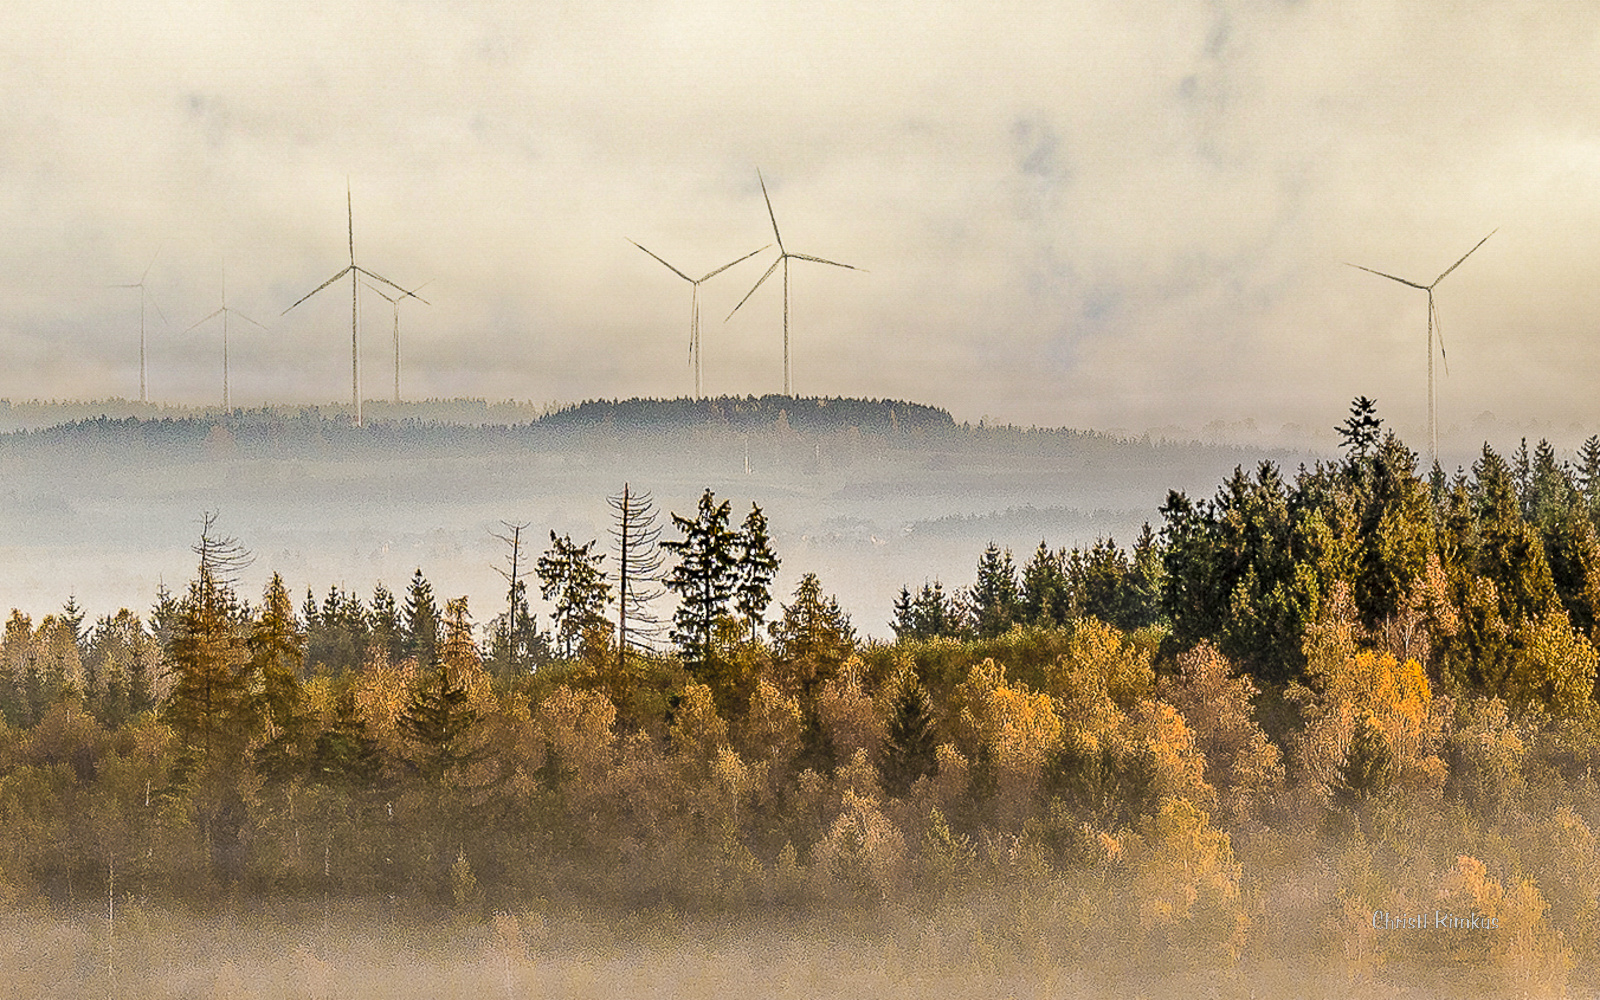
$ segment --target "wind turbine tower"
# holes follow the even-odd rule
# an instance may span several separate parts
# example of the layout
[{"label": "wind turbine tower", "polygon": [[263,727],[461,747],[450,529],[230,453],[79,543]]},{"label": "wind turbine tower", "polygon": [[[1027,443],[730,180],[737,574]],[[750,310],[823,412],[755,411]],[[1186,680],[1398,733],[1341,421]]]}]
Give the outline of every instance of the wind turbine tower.
[{"label": "wind turbine tower", "polygon": [[228,348],[229,343],[228,322],[229,315],[235,315],[263,330],[267,329],[263,325],[247,316],[227,306],[226,301],[226,269],[224,260],[222,271],[222,304],[220,308],[190,326],[184,332],[189,332],[219,315],[222,316],[223,346],[223,390],[222,403],[224,411],[230,410],[231,406],[229,391],[229,371]]},{"label": "wind turbine tower", "polygon": [[758,169],[758,176],[769,213],[780,255],[729,315],[728,320],[746,302],[769,276],[781,265],[783,269],[783,337],[784,359],[784,395],[791,395],[789,328],[789,263],[791,259],[802,260],[855,270],[865,270],[851,265],[808,255],[788,252],[782,242],[768,193],[764,184],[764,179]]},{"label": "wind turbine tower", "polygon": [[1437,432],[1433,345],[1436,330],[1438,332],[1439,354],[1448,374],[1448,365],[1441,328],[1438,321],[1434,291],[1437,285],[1457,268],[1495,233],[1496,229],[1482,239],[1471,249],[1430,283],[1426,285],[1360,265],[1346,263],[1350,266],[1426,292],[1428,313],[1427,327],[1428,387],[1427,393],[1428,427],[1430,446],[1430,465],[1437,463]]},{"label": "wind turbine tower", "polygon": [[640,244],[629,241],[692,285],[689,348],[690,361],[694,369],[694,397],[697,401],[701,396],[702,386],[701,345],[698,300],[698,291],[700,284],[733,266],[765,250],[766,246],[710,271],[698,279],[694,279]]},{"label": "wind turbine tower", "polygon": [[410,295],[406,289],[392,281],[358,265],[354,253],[353,228],[353,210],[350,188],[347,180],[347,224],[349,259],[350,263],[343,269],[285,309],[283,315],[348,274],[352,284],[352,403],[355,413],[356,426],[362,426],[362,413],[359,375],[358,304],[359,279],[364,275],[392,288],[397,292]]},{"label": "wind turbine tower", "polygon": [[394,379],[393,402],[397,405],[400,401],[400,348],[399,325],[399,307],[402,300],[409,297],[425,304],[430,304],[415,293],[428,283],[415,289],[392,297],[380,287],[367,281],[367,287],[378,294],[393,306]]},{"label": "wind turbine tower", "polygon": [[166,320],[158,305],[148,291],[146,281],[149,273],[160,251],[158,247],[138,282],[116,284],[109,287],[124,288],[139,288],[141,301],[140,320],[140,389],[139,402],[148,404],[146,357],[146,331],[145,306],[147,301],[155,306],[164,325]]}]

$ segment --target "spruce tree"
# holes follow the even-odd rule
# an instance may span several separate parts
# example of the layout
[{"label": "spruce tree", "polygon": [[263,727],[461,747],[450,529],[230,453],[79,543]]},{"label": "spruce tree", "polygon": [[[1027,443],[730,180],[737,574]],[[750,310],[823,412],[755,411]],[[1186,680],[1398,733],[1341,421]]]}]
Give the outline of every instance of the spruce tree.
[{"label": "spruce tree", "polygon": [[256,770],[272,781],[285,782],[305,769],[312,722],[305,709],[299,671],[305,657],[303,635],[295,618],[291,599],[280,575],[274,572],[265,590],[259,615],[252,626],[248,642],[251,674],[258,679],[257,710],[268,726],[268,737],[256,750]]},{"label": "spruce tree", "polygon": [[1023,568],[1018,603],[1019,618],[1028,624],[1039,626],[1062,626],[1073,617],[1073,605],[1071,589],[1061,553],[1051,551],[1042,539],[1034,554]]},{"label": "spruce tree", "polygon": [[1366,396],[1360,396],[1351,404],[1350,415],[1343,424],[1335,428],[1341,439],[1340,447],[1348,449],[1348,459],[1353,463],[1365,458],[1370,450],[1379,442],[1381,421],[1376,415],[1376,402]]},{"label": "spruce tree", "polygon": [[375,648],[381,652],[386,662],[394,665],[404,658],[405,630],[401,616],[401,612],[394,595],[381,581],[375,587],[368,611],[369,648]]},{"label": "spruce tree", "polygon": [[541,582],[541,594],[545,600],[554,602],[552,622],[565,656],[570,658],[576,653],[578,641],[593,628],[605,626],[604,610],[610,596],[610,584],[604,571],[599,569],[605,558],[605,553],[594,551],[599,541],[592,540],[581,545],[574,543],[569,535],[558,537],[552,530],[550,537],[552,545],[536,562],[536,572]]},{"label": "spruce tree", "polygon": [[746,622],[751,640],[759,639],[759,629],[772,598],[770,588],[780,563],[772,548],[766,519],[759,506],[752,504],[751,510],[744,521],[738,536],[738,581],[735,594],[735,610]]},{"label": "spruce tree", "polygon": [[1600,435],[1591,435],[1581,446],[1578,457],[1578,485],[1582,493],[1589,516],[1600,524]]},{"label": "spruce tree", "polygon": [[718,620],[725,615],[738,587],[738,537],[728,526],[730,507],[729,501],[717,502],[709,488],[700,499],[696,518],[690,519],[672,513],[671,520],[684,537],[662,542],[662,547],[679,558],[664,580],[665,585],[680,597],[670,637],[678,646],[688,669],[698,677],[703,675],[714,657],[713,638]]},{"label": "spruce tree", "polygon": [[932,707],[926,691],[914,673],[907,670],[899,680],[892,703],[888,729],[884,742],[881,772],[885,793],[896,798],[903,796],[919,778],[932,775],[937,771],[936,734],[933,727]]},{"label": "spruce tree", "polygon": [[925,640],[943,637],[958,637],[965,633],[966,626],[959,603],[945,593],[941,581],[935,580],[931,583],[925,582],[915,595],[904,585],[894,605],[895,616],[891,624],[898,640]]},{"label": "spruce tree", "polygon": [[808,699],[822,683],[834,675],[855,648],[855,632],[847,614],[842,610],[835,596],[823,597],[820,579],[813,573],[806,573],[795,589],[792,603],[783,606],[783,617],[772,628],[779,668],[788,675],[791,688]]},{"label": "spruce tree", "polygon": [[444,642],[433,664],[421,670],[398,722],[399,728],[408,745],[408,762],[418,775],[430,785],[441,785],[458,769],[481,758],[482,754],[469,738],[479,720],[477,713],[471,706],[466,685],[468,674],[478,667],[476,649],[471,639],[471,626],[464,597],[448,602]]},{"label": "spruce tree", "polygon": [[976,582],[969,592],[967,599],[976,634],[981,638],[990,638],[1002,635],[1016,622],[1020,608],[1019,591],[1014,564],[1009,550],[1003,551],[991,541],[978,562]]},{"label": "spruce tree", "polygon": [[430,670],[437,662],[440,636],[439,611],[434,599],[431,586],[424,576],[421,569],[417,568],[411,581],[403,611],[403,649],[405,657],[414,658],[420,668]]}]

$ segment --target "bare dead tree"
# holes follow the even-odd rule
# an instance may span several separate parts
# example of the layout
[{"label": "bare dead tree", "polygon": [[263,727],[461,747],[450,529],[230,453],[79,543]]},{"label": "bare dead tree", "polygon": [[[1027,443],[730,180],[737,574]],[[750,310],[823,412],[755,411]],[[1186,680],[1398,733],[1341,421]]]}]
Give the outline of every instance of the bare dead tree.
[{"label": "bare dead tree", "polygon": [[628,649],[650,649],[653,641],[663,631],[663,624],[653,613],[650,605],[664,593],[660,580],[663,557],[658,545],[660,530],[651,494],[632,490],[626,482],[622,491],[606,498],[613,511],[614,523],[611,532],[617,564],[618,592],[618,667],[623,668]]},{"label": "bare dead tree", "polygon": [[525,592],[526,584],[522,579],[521,534],[529,525],[525,522],[514,523],[501,521],[507,533],[491,532],[492,537],[505,543],[509,548],[508,560],[509,568],[493,567],[508,583],[508,609],[505,616],[504,637],[508,673],[514,674],[517,667],[517,641],[519,620],[527,617]]}]

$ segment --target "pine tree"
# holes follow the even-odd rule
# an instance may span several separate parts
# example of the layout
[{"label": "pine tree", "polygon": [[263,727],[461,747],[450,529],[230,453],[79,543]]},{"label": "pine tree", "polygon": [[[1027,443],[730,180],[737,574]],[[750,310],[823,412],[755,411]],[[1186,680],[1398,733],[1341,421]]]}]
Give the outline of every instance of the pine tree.
[{"label": "pine tree", "polygon": [[978,564],[977,579],[967,598],[976,634],[981,638],[997,637],[1006,633],[1017,620],[1020,607],[1018,586],[1015,569],[1009,550],[1003,551],[992,541],[985,550]]},{"label": "pine tree", "polygon": [[1341,438],[1340,447],[1349,449],[1348,458],[1352,463],[1364,458],[1380,439],[1381,420],[1376,416],[1376,401],[1360,395],[1351,405],[1351,414],[1342,425],[1335,428]]},{"label": "pine tree", "polygon": [[1023,568],[1018,603],[1019,619],[1029,624],[1039,626],[1063,626],[1073,617],[1072,589],[1068,579],[1061,553],[1051,551],[1042,539],[1034,554]]},{"label": "pine tree", "polygon": [[919,778],[932,775],[937,771],[936,735],[933,726],[932,707],[926,691],[913,672],[908,670],[900,678],[891,707],[891,715],[883,749],[882,777],[885,793],[896,798],[903,796]]},{"label": "pine tree", "polygon": [[140,713],[154,707],[153,677],[158,657],[154,637],[147,632],[136,614],[123,608],[114,615],[102,616],[90,632],[85,663],[86,678],[93,674],[96,696],[89,705],[99,721],[109,729],[116,729]]},{"label": "pine tree", "polygon": [[380,650],[386,663],[396,664],[405,657],[405,631],[401,616],[401,612],[394,595],[381,581],[375,587],[368,609],[369,648]]},{"label": "pine tree", "polygon": [[207,515],[200,543],[193,548],[200,557],[199,573],[177,608],[173,636],[165,652],[166,667],[173,683],[162,713],[163,720],[175,730],[191,762],[199,766],[214,766],[231,773],[236,769],[257,721],[251,700],[252,674],[240,619],[242,614],[229,582],[234,572],[248,560],[234,539],[213,537],[214,515]]},{"label": "pine tree", "polygon": [[895,617],[891,624],[898,640],[925,640],[942,637],[959,637],[967,631],[960,604],[945,593],[941,581],[935,580],[931,583],[925,582],[915,595],[904,585],[894,605]]},{"label": "pine tree", "polygon": [[759,506],[753,504],[738,535],[738,582],[735,594],[735,610],[747,623],[750,639],[757,640],[764,615],[771,602],[771,584],[779,567],[779,559],[773,552],[766,519]]},{"label": "pine tree", "polygon": [[274,572],[264,592],[260,612],[251,629],[248,643],[251,674],[258,679],[257,711],[267,726],[267,739],[256,749],[256,769],[271,780],[283,782],[305,769],[312,721],[306,713],[299,671],[305,657],[303,635],[295,618],[291,599],[280,575]]},{"label": "pine tree", "polygon": [[1578,485],[1581,490],[1589,516],[1600,524],[1600,435],[1592,435],[1582,444],[1578,458]]},{"label": "pine tree", "polygon": [[432,668],[437,662],[440,636],[439,613],[430,585],[418,567],[412,579],[404,607],[403,614],[404,656],[415,659],[420,668],[426,670]]},{"label": "pine tree", "polygon": [[713,638],[718,620],[725,615],[738,587],[738,541],[736,533],[728,528],[730,505],[728,501],[717,502],[708,488],[700,499],[696,518],[690,519],[672,513],[672,523],[684,536],[680,539],[661,542],[662,547],[678,557],[678,562],[669,572],[663,583],[680,597],[670,638],[678,645],[688,669],[697,676],[703,675],[714,658]]},{"label": "pine tree", "polygon": [[465,597],[447,602],[446,635],[438,656],[431,667],[421,671],[398,722],[399,728],[408,744],[408,763],[428,784],[439,785],[459,769],[481,758],[482,754],[469,738],[479,720],[477,712],[470,706],[467,685],[468,674],[478,667]]},{"label": "pine tree", "polygon": [[541,582],[541,594],[545,600],[554,602],[552,620],[565,657],[575,656],[579,639],[596,627],[605,627],[604,609],[609,600],[610,586],[605,572],[599,568],[605,558],[605,553],[594,551],[599,541],[592,540],[581,545],[574,543],[569,535],[558,537],[552,530],[550,537],[552,545],[537,561],[536,572]]},{"label": "pine tree", "polygon": [[823,597],[820,580],[814,573],[806,573],[795,589],[792,603],[783,606],[783,617],[772,628],[779,668],[787,674],[792,688],[807,700],[822,683],[834,675],[854,650],[855,632],[847,614],[840,607],[835,596]]},{"label": "pine tree", "polygon": [[501,521],[509,534],[490,533],[508,546],[507,568],[494,567],[507,583],[507,610],[492,621],[491,658],[496,670],[504,676],[513,676],[532,667],[529,636],[535,631],[526,596],[525,563],[522,554],[521,535],[528,524]]},{"label": "pine tree", "polygon": [[78,649],[81,658],[87,651],[87,634],[84,627],[85,613],[81,606],[76,603],[75,595],[70,595],[64,605],[61,613],[58,617],[70,630],[73,641]]}]

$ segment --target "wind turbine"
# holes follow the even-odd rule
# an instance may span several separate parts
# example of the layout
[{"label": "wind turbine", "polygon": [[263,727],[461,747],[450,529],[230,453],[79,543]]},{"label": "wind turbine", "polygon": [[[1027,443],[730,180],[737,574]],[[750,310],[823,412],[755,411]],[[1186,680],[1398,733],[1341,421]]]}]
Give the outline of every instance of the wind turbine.
[{"label": "wind turbine", "polygon": [[690,360],[694,367],[695,381],[694,395],[696,400],[700,399],[702,382],[700,329],[698,301],[698,291],[700,284],[733,266],[767,249],[770,244],[719,267],[707,273],[698,279],[694,279],[640,244],[629,240],[637,247],[665,266],[692,285],[689,349]]},{"label": "wind turbine", "polygon": [[226,301],[226,270],[224,261],[222,268],[222,304],[220,308],[190,326],[184,332],[189,332],[219,315],[223,318],[222,328],[223,332],[223,411],[230,410],[228,347],[229,342],[228,331],[228,318],[231,313],[263,330],[267,329],[263,325],[247,316],[227,306]]},{"label": "wind turbine", "polygon": [[789,259],[796,259],[825,264],[855,270],[865,270],[854,266],[813,256],[788,252],[782,242],[768,193],[765,187],[763,178],[758,169],[758,176],[774,231],[775,239],[780,250],[780,256],[739,303],[729,315],[728,320],[781,264],[783,268],[784,299],[783,305],[784,357],[784,395],[791,395],[789,335]]},{"label": "wind turbine", "polygon": [[394,347],[394,392],[393,403],[400,403],[400,367],[399,308],[400,302],[407,297],[414,298],[425,304],[430,304],[415,293],[429,282],[413,290],[405,291],[401,295],[391,296],[380,287],[366,281],[367,287],[392,304],[394,321],[393,331]]},{"label": "wind turbine", "polygon": [[1426,285],[1360,265],[1352,264],[1347,265],[1426,292],[1428,299],[1428,336],[1427,343],[1428,365],[1428,416],[1431,463],[1437,464],[1436,394],[1434,375],[1433,346],[1435,331],[1438,331],[1440,357],[1448,375],[1448,363],[1437,313],[1434,294],[1435,287],[1466,260],[1495,233],[1496,229],[1482,239],[1471,249],[1430,283]]},{"label": "wind turbine", "polygon": [[141,295],[140,349],[140,403],[148,403],[146,364],[146,336],[145,305],[146,301],[155,306],[165,325],[165,317],[153,297],[149,295],[146,284],[147,276],[160,252],[159,246],[140,278],[138,282],[116,284],[109,286],[119,288],[139,288]]},{"label": "wind turbine", "polygon": [[362,426],[362,417],[359,375],[358,301],[359,278],[363,275],[389,286],[399,292],[410,294],[406,289],[384,277],[359,266],[355,261],[353,235],[353,210],[350,189],[347,180],[347,214],[349,265],[298,300],[284,311],[283,315],[349,273],[352,283],[352,396],[356,426]]}]

